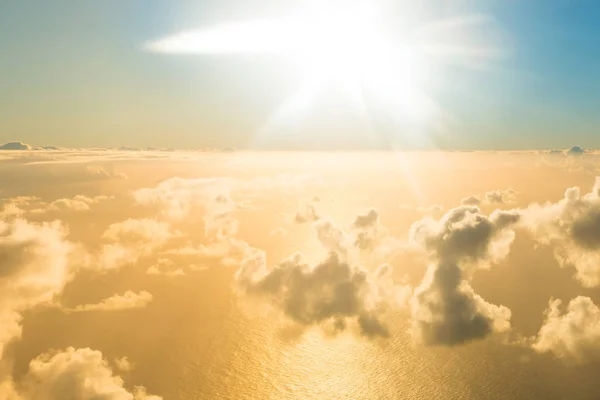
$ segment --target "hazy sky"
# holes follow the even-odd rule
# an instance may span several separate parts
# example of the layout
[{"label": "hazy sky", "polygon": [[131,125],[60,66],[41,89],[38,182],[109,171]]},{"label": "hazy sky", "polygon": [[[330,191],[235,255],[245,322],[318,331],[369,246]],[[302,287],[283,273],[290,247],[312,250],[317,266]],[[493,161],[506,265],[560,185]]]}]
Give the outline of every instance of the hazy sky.
[{"label": "hazy sky", "polygon": [[[595,0],[459,1],[377,1],[382,17],[376,23],[393,47],[414,50],[417,70],[403,76],[413,87],[410,92],[402,85],[379,84],[394,101],[386,103],[387,96],[373,95],[369,87],[352,81],[364,107],[361,112],[336,85],[326,81],[302,109],[294,108],[273,124],[277,110],[307,83],[306,65],[277,54],[165,54],[148,50],[148,44],[181,32],[203,30],[223,23],[295,17],[308,1],[269,1],[214,0],[196,1],[135,0],[71,1],[1,0],[0,11],[0,140],[75,147],[124,146],[271,148],[409,148],[422,147],[504,149],[509,148],[600,147],[600,80],[599,6]],[[318,61],[322,54],[353,54],[336,66],[336,76],[357,60],[371,56],[360,52],[377,44],[356,45],[360,37],[349,39],[346,31],[337,30],[346,38],[322,38],[333,47],[307,52],[314,65],[332,66]],[[427,48],[434,51],[424,56],[415,38],[432,26],[438,28]],[[407,65],[390,66],[389,78],[397,78]],[[242,45],[252,45],[252,35],[233,35]],[[336,28],[335,4],[324,22]],[[415,92],[427,100],[430,108],[416,107]],[[308,23],[301,27],[308,37],[314,26]],[[340,53],[339,46],[352,48]],[[395,100],[404,98],[401,108]]]}]

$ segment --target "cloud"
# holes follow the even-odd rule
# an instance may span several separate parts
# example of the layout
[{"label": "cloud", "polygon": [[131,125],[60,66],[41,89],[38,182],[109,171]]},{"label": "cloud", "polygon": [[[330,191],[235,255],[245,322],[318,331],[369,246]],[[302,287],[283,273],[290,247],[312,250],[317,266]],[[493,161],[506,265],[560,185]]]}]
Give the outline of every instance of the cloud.
[{"label": "cloud", "polygon": [[117,358],[113,361],[117,369],[121,371],[130,371],[134,368],[128,357],[124,356],[124,357]]},{"label": "cloud", "polygon": [[561,310],[562,302],[557,299],[551,299],[546,313],[546,318],[532,347],[539,352],[550,352],[567,363],[574,364],[582,364],[600,360],[600,309],[589,297],[579,296],[570,301],[565,311]]},{"label": "cloud", "polygon": [[481,200],[476,196],[469,196],[462,199],[461,202],[462,205],[471,206],[477,206],[481,204]]},{"label": "cloud", "polygon": [[509,189],[505,190],[494,190],[486,192],[484,196],[486,203],[491,204],[502,204],[511,203],[515,202],[516,198],[516,191],[513,189]]},{"label": "cloud", "polygon": [[0,150],[30,150],[31,146],[22,142],[18,141],[16,142],[10,142],[0,145]]},{"label": "cloud", "polygon": [[21,333],[21,313],[34,307],[51,302],[55,295],[59,294],[72,275],[71,261],[75,255],[76,247],[66,240],[67,230],[62,224],[58,222],[35,224],[22,219],[17,219],[10,222],[0,221],[0,258],[2,267],[0,269],[0,359],[2,356],[4,347],[9,341],[19,338]]},{"label": "cloud", "polygon": [[152,275],[162,275],[170,277],[180,276],[184,276],[185,272],[182,268],[174,267],[175,263],[171,260],[166,258],[160,258],[155,265],[153,265],[146,270],[147,274]]},{"label": "cloud", "polygon": [[114,374],[100,351],[87,348],[77,349],[70,347],[63,351],[46,353],[39,356],[30,362],[28,372],[19,384],[22,399],[50,400],[55,399],[92,399],[115,400],[162,400],[159,396],[148,395],[144,387],[138,386],[131,392],[125,389],[123,379],[119,376]]},{"label": "cloud", "polygon": [[100,252],[92,262],[94,267],[98,269],[115,269],[125,265],[135,263],[140,257],[149,255],[157,249],[161,247],[171,239],[181,234],[173,231],[168,223],[147,218],[135,219],[131,219],[111,224],[106,230],[103,235],[103,239],[108,243],[102,245]]},{"label": "cloud", "polygon": [[464,198],[461,200],[461,204],[467,206],[478,206],[483,203],[488,204],[503,204],[512,203],[516,201],[516,191],[513,189],[509,189],[505,190],[492,190],[485,193],[482,201],[479,196],[472,195]]},{"label": "cloud", "polygon": [[431,263],[422,282],[415,290],[411,301],[412,331],[417,340],[428,345],[458,345],[472,340],[484,338],[493,332],[501,332],[509,329],[511,312],[507,307],[491,304],[475,293],[468,281],[469,274],[473,268],[484,268],[506,257],[515,234],[510,228],[519,221],[519,215],[515,212],[495,211],[489,218],[482,214],[477,207],[462,206],[451,210],[438,221],[429,217],[415,223],[411,228],[411,240],[431,257]]},{"label": "cloud", "polygon": [[242,199],[250,199],[258,195],[262,195],[268,190],[279,189],[281,194],[297,194],[302,192],[319,181],[315,177],[308,175],[278,175],[274,177],[260,177],[247,180],[224,177],[191,179],[177,178],[171,178],[164,181],[155,187],[136,190],[133,195],[137,203],[141,205],[158,207],[161,213],[170,218],[180,220],[188,216],[195,210],[203,211],[208,202],[213,201],[221,196],[238,202]]},{"label": "cloud", "polygon": [[33,204],[40,203],[40,198],[33,196],[17,196],[9,198],[5,199],[2,199],[3,203],[3,208],[1,212],[0,211],[0,216],[7,218],[21,216],[26,213],[28,208]]},{"label": "cloud", "polygon": [[521,211],[523,218],[523,225],[531,231],[535,240],[544,245],[553,245],[555,257],[561,266],[575,266],[577,279],[586,287],[600,286],[600,177],[598,177],[591,192],[582,196],[579,187],[573,187],[566,190],[563,199],[555,203],[534,204]]},{"label": "cloud", "polygon": [[352,227],[355,232],[356,237],[354,241],[355,246],[364,250],[370,248],[376,240],[379,230],[379,212],[371,207],[367,213],[357,216],[353,222]]},{"label": "cloud", "polygon": [[52,202],[45,208],[32,211],[36,212],[57,211],[67,212],[65,211],[89,211],[91,206],[100,202],[105,201],[111,198],[107,196],[101,195],[93,197],[89,197],[84,195],[78,195],[72,198],[63,198],[56,200]]},{"label": "cloud", "polygon": [[297,212],[294,218],[294,221],[299,224],[303,224],[304,223],[317,221],[320,217],[316,211],[314,204],[307,204],[303,210]]},{"label": "cloud", "polygon": [[122,295],[114,295],[98,303],[81,305],[66,311],[71,312],[102,311],[114,311],[146,307],[151,302],[153,298],[152,294],[145,291],[141,291],[138,293],[128,290]]},{"label": "cloud", "polygon": [[336,253],[331,253],[327,259],[313,267],[302,262],[302,256],[298,253],[292,256],[270,269],[266,268],[266,258],[264,253],[257,253],[243,262],[236,275],[236,279],[239,285],[247,294],[265,297],[283,311],[285,315],[297,323],[305,326],[330,323],[336,331],[345,330],[348,320],[354,320],[358,325],[362,333],[368,336],[387,336],[388,331],[379,317],[383,302],[378,286],[367,271],[357,267],[353,267],[342,261]]},{"label": "cloud", "polygon": [[331,219],[321,219],[314,223],[313,226],[317,234],[317,238],[323,247],[329,251],[335,253],[344,260],[348,260],[350,250],[354,247],[355,239],[344,230],[333,222]]},{"label": "cloud", "polygon": [[377,226],[379,219],[379,214],[376,210],[372,208],[367,213],[362,215],[358,215],[355,219],[353,223],[353,227],[357,229],[369,229]]}]

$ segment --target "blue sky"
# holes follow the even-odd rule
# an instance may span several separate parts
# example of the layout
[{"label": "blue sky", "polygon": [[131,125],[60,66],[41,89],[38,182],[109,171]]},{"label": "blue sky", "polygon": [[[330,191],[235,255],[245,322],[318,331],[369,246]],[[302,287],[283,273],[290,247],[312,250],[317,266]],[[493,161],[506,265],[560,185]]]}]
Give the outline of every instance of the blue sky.
[{"label": "blue sky", "polygon": [[[50,2],[5,0],[0,2],[0,141],[19,140],[31,143],[76,146],[252,147],[258,133],[277,107],[298,88],[298,72],[277,57],[265,56],[166,55],[143,51],[144,43],[183,31],[201,29],[221,22],[273,17],[289,11],[299,2],[230,0],[226,1],[58,0]],[[419,140],[399,140],[400,149],[423,146],[462,149],[495,149],[571,147],[600,147],[600,78],[600,26],[600,3],[593,1],[542,0],[462,1],[424,1],[418,6],[382,4],[389,27],[399,30],[464,15],[486,15],[493,18],[495,31],[499,32],[510,53],[489,68],[475,70],[451,65],[438,69],[422,88],[453,121],[441,133],[419,128]],[[368,135],[384,136],[407,128],[382,122],[368,132],[353,119],[353,110],[325,96],[316,100],[308,113],[287,122],[288,132],[270,134],[271,147],[308,148],[371,148],[382,143],[368,139]]]}]

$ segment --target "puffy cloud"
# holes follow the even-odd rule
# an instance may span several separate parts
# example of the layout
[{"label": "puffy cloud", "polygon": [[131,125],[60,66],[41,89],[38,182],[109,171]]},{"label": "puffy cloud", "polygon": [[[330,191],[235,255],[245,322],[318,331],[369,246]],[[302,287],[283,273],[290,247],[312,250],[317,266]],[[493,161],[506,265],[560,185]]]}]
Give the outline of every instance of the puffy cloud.
[{"label": "puffy cloud", "polygon": [[10,222],[0,221],[0,257],[1,263],[0,276],[0,358],[2,357],[4,346],[11,340],[19,337],[21,333],[21,313],[36,306],[51,302],[55,295],[59,294],[71,276],[72,272],[71,262],[76,252],[75,246],[65,240],[67,233],[66,228],[58,222],[34,224],[21,219],[17,219]]},{"label": "puffy cloud", "polygon": [[469,196],[462,199],[461,202],[462,205],[471,206],[477,206],[481,204],[481,200],[476,196]]},{"label": "puffy cloud", "polygon": [[432,345],[457,345],[471,340],[483,338],[496,331],[501,332],[509,329],[511,313],[508,308],[488,303],[474,292],[468,281],[470,267],[483,268],[505,257],[514,238],[514,232],[510,229],[520,218],[516,212],[495,211],[489,218],[482,214],[477,207],[462,206],[451,210],[438,221],[429,217],[415,223],[411,228],[411,240],[428,253],[432,261],[421,284],[415,289],[411,302],[411,311],[413,323],[413,334],[422,343]]},{"label": "puffy cloud", "polygon": [[26,213],[28,208],[32,205],[40,202],[40,198],[33,196],[18,196],[5,199],[2,199],[3,203],[3,208],[0,215],[5,218],[20,216]]},{"label": "puffy cloud", "polygon": [[72,198],[63,198],[56,200],[51,203],[45,208],[39,209],[34,211],[40,212],[51,211],[89,211],[91,206],[98,203],[107,200],[111,197],[101,195],[93,197],[89,197],[84,195],[78,195]]},{"label": "puffy cloud", "polygon": [[550,300],[545,321],[541,328],[533,345],[534,349],[539,352],[550,352],[567,363],[574,363],[578,364],[596,361],[600,360],[600,308],[588,297],[578,296],[570,301],[565,311],[561,310],[562,302],[557,299]]},{"label": "puffy cloud", "polygon": [[104,244],[101,248],[100,254],[92,261],[97,269],[111,269],[118,268],[125,265],[135,263],[140,257],[151,254],[155,250],[162,246],[171,239],[180,235],[178,232],[173,232],[170,225],[166,222],[162,222],[152,219],[145,218],[141,219],[130,219],[116,223],[111,224],[103,234],[103,239],[108,242]]},{"label": "puffy cloud", "polygon": [[355,239],[344,230],[329,219],[321,219],[313,224],[313,228],[316,230],[318,240],[328,251],[333,252],[340,256],[343,260],[347,260],[355,242]]},{"label": "puffy cloud", "polygon": [[107,168],[103,166],[99,165],[88,165],[81,171],[74,170],[69,174],[73,175],[70,179],[77,180],[98,180],[121,179],[128,179],[127,175],[121,172],[117,172],[112,168]]},{"label": "puffy cloud", "polygon": [[355,246],[361,249],[367,249],[373,245],[379,232],[379,214],[376,209],[371,208],[368,212],[362,215],[358,215],[353,222],[352,227],[356,236],[354,242]]},{"label": "puffy cloud", "polygon": [[307,204],[303,210],[297,212],[294,218],[294,221],[299,224],[316,221],[320,218],[315,208],[314,204]]},{"label": "puffy cloud", "polygon": [[598,177],[591,192],[582,196],[579,187],[568,188],[565,192],[564,198],[556,203],[534,204],[521,211],[523,218],[523,223],[533,234],[535,240],[546,245],[554,245],[555,257],[561,266],[573,266],[576,270],[576,276],[584,286],[591,287],[600,285],[600,177]]},{"label": "puffy cloud", "polygon": [[182,268],[174,267],[175,263],[171,260],[167,258],[160,258],[155,265],[153,265],[146,270],[147,274],[152,275],[162,275],[170,277],[180,276],[184,276],[185,272]]},{"label": "puffy cloud", "polygon": [[113,361],[117,369],[121,371],[129,371],[133,369],[133,366],[128,357],[124,356],[123,357],[117,358]]},{"label": "puffy cloud", "polygon": [[141,291],[138,293],[128,290],[122,295],[117,294],[105,299],[98,303],[81,305],[66,311],[73,312],[98,311],[114,311],[137,308],[142,308],[147,306],[152,301],[153,297],[151,293],[145,291]]},{"label": "puffy cloud", "polygon": [[484,198],[488,204],[502,204],[511,203],[515,202],[516,198],[516,191],[513,189],[508,189],[506,190],[494,190],[486,192]]},{"label": "puffy cloud", "polygon": [[353,223],[353,227],[357,229],[369,229],[377,226],[379,219],[379,213],[374,209],[370,209],[367,213],[362,215],[358,215],[355,219]]},{"label": "puffy cloud", "polygon": [[300,254],[296,254],[270,269],[266,268],[266,258],[264,253],[257,253],[243,262],[236,275],[237,282],[246,293],[266,297],[296,323],[307,325],[331,323],[335,330],[344,330],[349,319],[355,320],[363,334],[370,336],[387,336],[388,330],[381,321],[379,315],[384,303],[381,292],[372,276],[366,271],[342,261],[336,253],[331,253],[327,259],[314,266],[304,265]]},{"label": "puffy cloud", "polygon": [[84,399],[121,400],[161,400],[159,396],[149,395],[144,387],[135,387],[133,393],[124,388],[124,380],[119,376],[114,374],[101,352],[87,348],[77,349],[70,347],[63,351],[43,354],[30,362],[28,372],[18,386],[23,400]]},{"label": "puffy cloud", "polygon": [[511,203],[515,202],[516,198],[516,191],[513,189],[509,189],[505,190],[492,190],[485,193],[483,197],[483,202],[479,197],[474,195],[466,197],[461,200],[461,204],[467,206],[478,206],[483,203],[490,204],[502,204]]}]

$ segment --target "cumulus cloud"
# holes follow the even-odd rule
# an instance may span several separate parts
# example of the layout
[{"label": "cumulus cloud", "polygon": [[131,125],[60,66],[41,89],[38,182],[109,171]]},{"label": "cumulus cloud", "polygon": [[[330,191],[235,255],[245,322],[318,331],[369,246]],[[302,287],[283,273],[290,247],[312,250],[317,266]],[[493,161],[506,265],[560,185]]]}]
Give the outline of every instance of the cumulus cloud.
[{"label": "cumulus cloud", "polygon": [[516,198],[516,191],[513,189],[509,189],[505,190],[494,190],[486,192],[484,196],[486,203],[491,204],[502,204],[511,203],[515,202]]},{"label": "cumulus cloud", "polygon": [[153,298],[152,294],[145,291],[140,291],[138,294],[128,289],[123,295],[116,294],[99,302],[100,303],[80,305],[72,309],[66,311],[71,312],[100,311],[114,311],[146,307],[151,302]]},{"label": "cumulus cloud", "polygon": [[481,200],[476,196],[469,196],[462,199],[461,202],[462,205],[471,206],[477,206],[481,204]]},{"label": "cumulus cloud", "polygon": [[146,218],[140,219],[131,219],[111,224],[103,234],[104,241],[108,242],[103,245],[97,258],[92,261],[97,269],[114,269],[125,265],[134,263],[142,256],[148,255],[165,244],[171,239],[180,235],[178,232],[174,232],[168,223]]},{"label": "cumulus cloud", "polygon": [[180,276],[184,276],[185,272],[182,268],[176,267],[174,262],[170,259],[166,258],[160,258],[155,265],[153,265],[146,270],[147,274],[152,275],[162,275],[170,277]]},{"label": "cumulus cloud", "polygon": [[0,211],[0,216],[7,218],[21,216],[26,213],[29,208],[34,204],[40,203],[40,198],[33,196],[17,196],[9,198],[2,199],[3,204],[3,208],[1,212]]},{"label": "cumulus cloud", "polygon": [[589,297],[579,296],[570,301],[566,310],[562,311],[562,301],[557,299],[551,299],[546,313],[546,319],[539,332],[533,345],[534,349],[539,352],[550,352],[567,363],[580,364],[600,360],[600,309]]},{"label": "cumulus cloud", "polygon": [[20,337],[21,331],[21,313],[34,307],[51,302],[56,295],[60,293],[72,274],[71,260],[75,253],[76,247],[66,240],[67,230],[63,225],[57,222],[38,224],[31,223],[21,219],[17,219],[10,222],[0,221],[0,258],[2,267],[0,269],[0,358],[2,357],[4,346],[10,341]]},{"label": "cumulus cloud", "polygon": [[575,266],[577,279],[586,287],[592,287],[600,285],[600,176],[589,194],[582,195],[578,187],[569,188],[565,192],[563,199],[555,203],[534,204],[522,211],[524,225],[531,230],[535,239],[542,244],[554,246],[555,257],[561,266]]},{"label": "cumulus cloud", "polygon": [[505,204],[512,203],[516,201],[516,191],[513,189],[508,189],[506,190],[493,190],[486,192],[483,196],[483,200],[478,196],[474,195],[466,197],[461,200],[461,204],[467,206],[478,206],[484,203],[487,204]]},{"label": "cumulus cloud", "polygon": [[129,371],[133,369],[133,365],[128,358],[128,357],[124,356],[123,357],[117,358],[113,361],[117,369],[121,371]]},{"label": "cumulus cloud", "polygon": [[462,206],[451,210],[438,221],[429,217],[415,223],[411,228],[411,240],[429,254],[432,261],[421,284],[415,289],[411,302],[412,332],[420,342],[430,345],[455,345],[486,337],[493,332],[507,331],[510,327],[511,312],[508,308],[486,302],[482,297],[475,293],[469,283],[469,274],[473,268],[485,268],[505,257],[514,238],[514,232],[511,228],[519,219],[519,215],[515,212],[496,211],[488,217],[480,213],[478,207]]},{"label": "cumulus cloud", "polygon": [[139,386],[134,388],[133,392],[128,391],[124,386],[124,382],[122,378],[114,373],[100,351],[93,350],[88,348],[77,349],[70,347],[63,351],[45,353],[32,360],[29,365],[29,370],[23,379],[18,384],[20,395],[14,399],[50,400],[57,399],[92,399],[115,400],[161,400],[161,397],[148,394],[146,388]]},{"label": "cumulus cloud", "polygon": [[356,217],[352,225],[355,235],[354,243],[356,247],[364,250],[372,246],[376,239],[379,232],[379,214],[376,209],[371,208],[369,211]]},{"label": "cumulus cloud", "polygon": [[379,314],[384,304],[379,288],[368,272],[358,267],[353,267],[342,261],[336,253],[331,253],[327,259],[313,267],[303,263],[301,254],[296,254],[270,269],[266,268],[266,258],[264,253],[258,253],[243,262],[236,275],[237,282],[247,294],[266,297],[290,318],[297,323],[305,326],[330,323],[336,331],[346,329],[348,320],[354,320],[358,325],[362,333],[369,336],[386,336],[389,332],[380,319]]},{"label": "cumulus cloud", "polygon": [[83,195],[78,195],[72,198],[62,198],[54,201],[50,203],[47,207],[35,210],[33,210],[39,212],[52,211],[89,211],[91,206],[100,202],[110,199],[110,197],[102,195],[91,197]]}]

